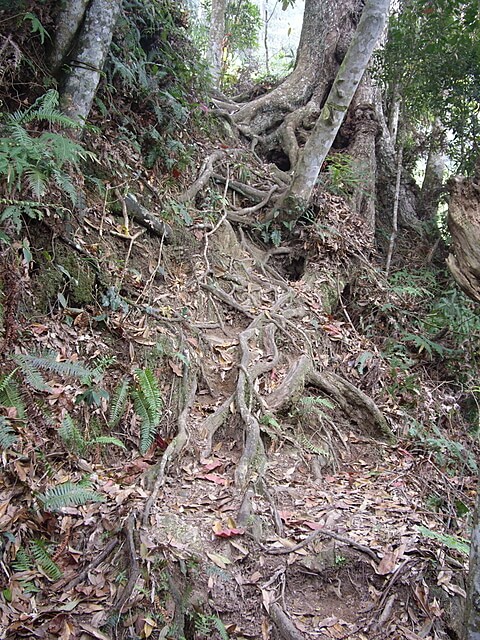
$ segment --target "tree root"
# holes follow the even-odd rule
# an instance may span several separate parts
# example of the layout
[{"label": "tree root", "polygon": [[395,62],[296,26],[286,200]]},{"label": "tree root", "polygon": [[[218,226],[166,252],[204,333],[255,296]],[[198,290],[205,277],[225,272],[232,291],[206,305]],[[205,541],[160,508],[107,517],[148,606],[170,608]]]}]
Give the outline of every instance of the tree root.
[{"label": "tree root", "polygon": [[177,201],[181,203],[186,203],[194,199],[199,192],[204,188],[214,173],[214,164],[225,156],[225,152],[219,150],[212,153],[204,162],[200,171],[200,174],[196,181],[184,192],[177,197]]},{"label": "tree root", "polygon": [[278,630],[281,636],[286,640],[305,640],[305,636],[299,631],[278,603],[273,603],[269,606],[269,610],[268,612],[271,618]]},{"label": "tree root", "polygon": [[[197,387],[197,377],[195,372],[190,372],[190,381],[185,381],[186,386],[188,384],[184,407],[178,418],[178,431],[176,436],[168,446],[163,455],[161,460],[150,472],[156,476],[155,482],[150,496],[145,505],[142,517],[142,526],[147,526],[152,507],[156,500],[160,489],[164,485],[167,467],[182,451],[188,439],[187,422],[188,415],[195,398]],[[188,377],[187,374],[184,379]]]},{"label": "tree root", "polygon": [[324,535],[329,538],[339,541],[363,553],[368,556],[377,563],[380,561],[376,553],[369,548],[349,538],[323,528],[315,531],[299,543],[291,547],[283,549],[264,549],[265,552],[271,555],[283,555],[295,552],[303,548],[315,540],[319,536]]},{"label": "tree root", "polygon": [[127,583],[124,588],[119,594],[113,606],[114,612],[120,613],[131,595],[134,589],[140,575],[140,566],[138,560],[134,536],[134,523],[135,521],[133,513],[130,513],[125,526],[125,534],[127,545],[128,558],[127,565],[129,572],[129,577]]},{"label": "tree root", "polygon": [[[229,188],[237,192],[253,201],[258,203],[263,201],[267,197],[269,192],[255,188],[240,182],[231,180],[229,182]],[[213,179],[217,182],[221,184],[225,184],[228,180],[220,174],[213,174]]]},{"label": "tree root", "polygon": [[164,222],[159,220],[136,200],[135,196],[128,194],[123,201],[127,211],[137,223],[146,228],[151,233],[162,238],[167,243],[172,239],[172,228]]},{"label": "tree root", "polygon": [[98,566],[108,557],[118,544],[118,537],[113,537],[102,552],[98,555],[77,575],[74,578],[67,582],[63,580],[55,584],[53,587],[55,591],[60,591],[67,592],[83,582],[90,572],[94,570]]}]

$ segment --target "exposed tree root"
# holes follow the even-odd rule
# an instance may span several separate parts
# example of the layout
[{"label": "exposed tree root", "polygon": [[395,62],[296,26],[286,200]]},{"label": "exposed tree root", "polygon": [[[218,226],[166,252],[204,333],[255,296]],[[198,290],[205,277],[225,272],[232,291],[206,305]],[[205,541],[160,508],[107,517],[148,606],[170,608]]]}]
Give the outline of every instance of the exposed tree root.
[{"label": "exposed tree root", "polygon": [[379,433],[390,441],[394,438],[385,418],[373,400],[352,384],[340,376],[329,371],[317,372],[310,357],[304,355],[297,359],[290,369],[282,383],[267,399],[268,404],[274,410],[284,409],[288,405],[295,404],[301,396],[306,384],[312,384],[333,397],[348,417],[364,428],[369,428],[372,435]]},{"label": "exposed tree root", "polygon": [[[191,407],[195,399],[197,388],[197,377],[195,372],[191,370],[190,377],[186,374],[184,380],[187,387],[184,407],[178,418],[178,431],[175,437],[164,452],[161,460],[149,473],[156,476],[155,482],[150,496],[145,505],[142,517],[142,525],[147,526],[152,507],[156,500],[160,489],[164,485],[167,467],[174,459],[178,457],[186,444],[188,439],[187,420]],[[188,376],[191,380],[187,380]]]},{"label": "exposed tree root", "polygon": [[196,181],[184,192],[177,197],[177,200],[181,203],[185,203],[193,200],[196,196],[207,184],[214,172],[214,164],[225,157],[225,151],[217,150],[210,155],[204,162],[200,170],[200,174]]},{"label": "exposed tree root", "polygon": [[138,560],[135,541],[134,538],[134,527],[135,519],[133,513],[130,513],[125,526],[125,534],[127,545],[127,549],[128,559],[127,564],[129,576],[127,583],[122,591],[120,591],[113,607],[114,611],[120,613],[131,595],[134,589],[140,575],[140,566]]},{"label": "exposed tree root", "polygon": [[113,537],[101,553],[94,558],[83,570],[70,580],[66,582],[63,580],[54,584],[52,588],[56,591],[60,591],[67,592],[83,582],[87,578],[88,574],[101,564],[108,557],[118,544],[118,537]]},{"label": "exposed tree root", "polygon": [[268,613],[278,630],[281,636],[286,640],[305,640],[305,636],[299,631],[278,603],[274,603],[269,606]]},{"label": "exposed tree root", "polygon": [[266,552],[272,555],[282,555],[295,552],[303,548],[312,542],[318,537],[322,535],[329,538],[339,541],[365,554],[377,563],[380,561],[376,553],[369,548],[349,538],[323,528],[315,531],[299,543],[291,547],[283,549],[265,549]]}]

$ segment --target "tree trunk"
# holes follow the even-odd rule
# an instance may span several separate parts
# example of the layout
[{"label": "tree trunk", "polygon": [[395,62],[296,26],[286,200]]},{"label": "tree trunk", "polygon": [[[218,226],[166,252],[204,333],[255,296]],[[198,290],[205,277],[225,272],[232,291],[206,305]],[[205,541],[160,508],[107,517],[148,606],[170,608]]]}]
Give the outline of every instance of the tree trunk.
[{"label": "tree trunk", "polygon": [[480,490],[477,490],[477,495],[476,506],[472,525],[469,569],[467,595],[465,611],[465,637],[461,640],[480,640],[480,524],[479,520],[480,516]]},{"label": "tree trunk", "polygon": [[451,253],[447,259],[448,267],[461,289],[474,301],[480,302],[480,186],[477,182],[478,179],[455,178],[452,183],[448,215],[448,225],[452,238]]},{"label": "tree trunk", "polygon": [[121,0],[92,0],[86,14],[85,21],[79,37],[75,51],[75,60],[71,63],[72,69],[66,80],[61,96],[62,106],[64,112],[73,119],[81,123],[85,122],[89,114],[98,85],[106,57],[109,50],[113,31],[120,8]]},{"label": "tree trunk", "polygon": [[376,218],[376,139],[380,131],[375,103],[375,88],[368,73],[364,77],[354,97],[350,111],[348,126],[352,131],[349,136],[350,140],[347,151],[352,160],[352,165],[358,181],[352,198],[356,213],[365,221],[367,227],[373,238],[375,232]]},{"label": "tree trunk", "polygon": [[55,31],[55,35],[53,47],[50,56],[50,62],[52,73],[56,74],[67,57],[69,52],[73,47],[76,35],[84,18],[86,9],[90,0],[72,0],[63,4],[63,7],[58,16]]},{"label": "tree trunk", "polygon": [[438,118],[432,127],[429,150],[425,171],[424,179],[422,185],[420,194],[418,211],[420,219],[431,220],[436,215],[442,190],[445,171],[445,157],[442,149],[445,139],[445,131]]},{"label": "tree trunk", "polygon": [[310,130],[317,119],[326,96],[345,54],[359,18],[363,0],[306,0],[302,30],[294,71],[277,87],[271,92],[241,106],[233,115],[233,120],[238,124],[241,131],[248,137],[259,140],[260,146],[259,150],[267,155],[280,147],[286,157],[287,165],[280,168],[287,169],[296,165],[299,149],[299,143],[305,140],[306,134],[301,132]]},{"label": "tree trunk", "polygon": [[222,68],[223,43],[225,35],[225,17],[227,0],[212,0],[211,7],[211,18],[209,36],[210,45],[209,60],[210,70],[214,84],[217,88],[219,86]]},{"label": "tree trunk", "polygon": [[[324,161],[332,145],[349,106],[368,65],[375,46],[384,28],[391,0],[367,0],[360,21],[344,59],[338,72],[325,104],[295,168],[293,179],[284,201],[287,206],[290,201],[301,201],[308,202]],[[284,219],[297,218],[297,212],[284,214]]]}]

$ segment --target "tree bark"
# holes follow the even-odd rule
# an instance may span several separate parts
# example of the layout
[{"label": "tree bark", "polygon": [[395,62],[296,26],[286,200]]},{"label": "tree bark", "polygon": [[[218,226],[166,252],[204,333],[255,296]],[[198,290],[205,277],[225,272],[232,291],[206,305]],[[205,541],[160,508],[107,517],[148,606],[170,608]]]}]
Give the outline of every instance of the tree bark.
[{"label": "tree bark", "polygon": [[106,57],[110,47],[113,31],[120,8],[121,0],[92,0],[86,14],[85,21],[76,46],[75,57],[71,63],[71,70],[66,80],[61,96],[62,109],[68,116],[82,124],[87,120],[99,82]]},{"label": "tree bark", "polygon": [[424,178],[420,192],[418,212],[421,219],[428,220],[433,219],[437,212],[443,185],[445,170],[445,156],[443,152],[443,147],[445,139],[445,130],[438,119],[433,123],[430,139],[430,143]]},{"label": "tree bark", "polygon": [[290,166],[296,165],[299,149],[299,138],[302,143],[305,137],[300,130],[308,131],[313,127],[329,89],[347,49],[358,20],[363,0],[306,0],[301,36],[294,71],[278,86],[271,92],[241,106],[232,117],[247,137],[258,139],[260,144],[260,152],[267,153],[279,148],[287,155]]},{"label": "tree bark", "polygon": [[56,74],[67,57],[70,50],[73,48],[76,35],[84,18],[86,9],[90,0],[72,0],[69,2],[65,2],[62,9],[58,15],[53,46],[50,56],[50,62],[52,73]]},{"label": "tree bark", "polygon": [[470,556],[468,580],[466,605],[465,610],[465,637],[461,640],[480,640],[480,520],[480,490],[477,490],[476,506],[472,526]]},{"label": "tree bark", "polygon": [[225,17],[227,0],[212,0],[211,7],[211,18],[209,34],[210,47],[209,58],[210,71],[215,87],[219,86],[222,68],[223,43],[225,35]]},{"label": "tree bark", "polygon": [[[367,0],[357,29],[336,77],[326,102],[296,166],[291,186],[287,192],[284,202],[299,201],[308,202],[324,161],[332,145],[349,106],[368,65],[375,46],[384,28],[391,0]],[[297,211],[290,213],[286,212],[283,218],[287,220],[297,217]]]}]

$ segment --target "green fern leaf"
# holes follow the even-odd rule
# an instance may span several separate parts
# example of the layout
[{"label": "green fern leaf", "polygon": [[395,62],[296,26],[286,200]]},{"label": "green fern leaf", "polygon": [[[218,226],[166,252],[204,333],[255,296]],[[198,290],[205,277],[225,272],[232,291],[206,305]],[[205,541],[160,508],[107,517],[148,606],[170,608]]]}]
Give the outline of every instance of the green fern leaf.
[{"label": "green fern leaf", "polygon": [[109,411],[109,417],[108,424],[111,428],[115,428],[124,414],[130,389],[130,381],[128,378],[124,378],[119,384],[114,391],[111,405]]},{"label": "green fern leaf", "polygon": [[148,402],[142,393],[135,391],[132,394],[135,410],[141,421],[140,428],[140,441],[139,450],[142,456],[147,452],[152,445],[155,437],[157,424],[151,422],[150,409]]},{"label": "green fern leaf", "polygon": [[151,370],[147,368],[144,371],[139,369],[135,371],[138,387],[138,391],[144,396],[151,422],[157,425],[160,419],[163,402],[160,393],[157,379]]},{"label": "green fern leaf", "polygon": [[20,547],[17,552],[14,560],[11,564],[12,569],[16,572],[23,572],[30,571],[33,566],[32,560],[27,553],[24,548]]},{"label": "green fern leaf", "polygon": [[17,434],[11,426],[10,422],[4,416],[0,416],[0,449],[7,449],[12,447],[17,441]]},{"label": "green fern leaf", "polygon": [[126,447],[122,441],[115,437],[109,436],[98,436],[92,440],[87,442],[87,446],[91,446],[97,444],[111,444],[117,446],[121,448],[126,449]]},{"label": "green fern leaf", "polygon": [[42,569],[49,579],[53,580],[57,580],[63,575],[57,564],[53,561],[48,552],[45,543],[40,540],[33,540],[30,544],[30,549],[33,557],[38,567]]},{"label": "green fern leaf", "polygon": [[58,430],[58,433],[68,448],[78,453],[82,453],[87,447],[87,443],[70,415],[66,413]]},{"label": "green fern leaf", "polygon": [[17,384],[13,378],[14,372],[10,374],[0,378],[0,406],[7,407],[13,407],[16,409],[17,413],[16,417],[21,420],[25,419],[26,415],[26,411],[24,402],[21,396],[20,390]]},{"label": "green fern leaf", "polygon": [[39,201],[45,193],[46,188],[47,176],[41,171],[35,167],[29,167],[24,173],[28,185],[34,197]]},{"label": "green fern leaf", "polygon": [[104,497],[100,494],[89,488],[89,485],[85,483],[76,484],[71,482],[66,482],[52,487],[43,494],[39,494],[38,498],[42,504],[43,509],[47,511],[58,511],[65,507],[74,506],[80,506],[90,502],[100,502],[104,501]]},{"label": "green fern leaf", "polygon": [[93,371],[79,362],[65,361],[59,362],[55,353],[49,353],[42,356],[38,356],[30,354],[22,354],[16,355],[12,358],[18,365],[24,374],[30,371],[39,369],[51,372],[68,377],[73,377],[80,378],[94,375]]}]

